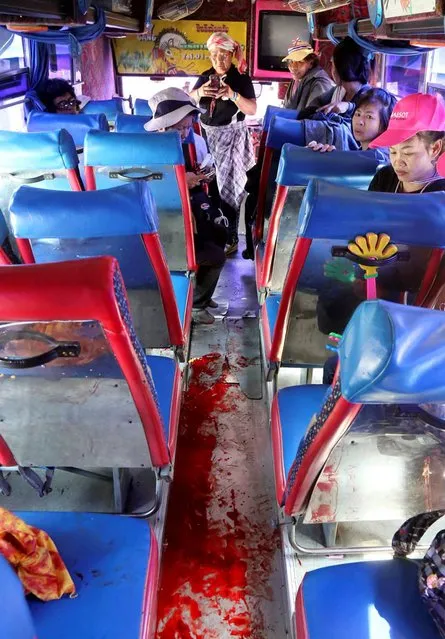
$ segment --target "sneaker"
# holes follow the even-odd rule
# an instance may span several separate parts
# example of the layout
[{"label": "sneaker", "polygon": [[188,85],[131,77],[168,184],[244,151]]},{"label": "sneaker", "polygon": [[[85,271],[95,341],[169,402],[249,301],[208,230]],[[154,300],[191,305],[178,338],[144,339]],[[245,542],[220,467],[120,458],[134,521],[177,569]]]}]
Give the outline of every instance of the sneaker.
[{"label": "sneaker", "polygon": [[207,307],[215,309],[219,306],[217,302],[212,299],[208,302]]},{"label": "sneaker", "polygon": [[215,323],[215,317],[205,309],[194,309],[192,312],[192,319],[195,324],[202,324],[209,325]]},{"label": "sneaker", "polygon": [[225,254],[226,256],[230,255],[238,250],[238,240],[234,240],[231,244],[226,245],[225,250]]}]

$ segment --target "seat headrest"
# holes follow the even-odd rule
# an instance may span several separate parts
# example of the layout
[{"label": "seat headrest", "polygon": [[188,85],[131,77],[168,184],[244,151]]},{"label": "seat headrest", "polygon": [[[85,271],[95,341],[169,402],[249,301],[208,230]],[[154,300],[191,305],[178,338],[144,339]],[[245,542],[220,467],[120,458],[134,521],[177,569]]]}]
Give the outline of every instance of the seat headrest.
[{"label": "seat headrest", "polygon": [[59,169],[76,169],[79,163],[74,142],[69,132],[63,129],[50,132],[38,133],[15,132],[9,131],[0,131],[0,147],[3,151],[0,155],[0,173],[13,173],[21,171]]},{"label": "seat headrest", "polygon": [[311,179],[318,178],[331,182],[351,187],[366,189],[378,168],[378,163],[373,153],[364,152],[338,151],[331,153],[319,153],[307,148],[287,143],[282,148],[276,180],[278,184],[285,186],[306,186]]},{"label": "seat headrest", "polygon": [[108,122],[106,117],[103,113],[99,114],[60,114],[32,111],[28,119],[27,128],[29,132],[53,131],[60,129],[65,129],[70,133],[74,140],[76,146],[83,146],[86,133],[91,129],[95,129],[105,131],[109,131]]},{"label": "seat headrest", "polygon": [[118,113],[123,113],[122,99],[116,98],[106,100],[91,100],[83,107],[82,112],[84,114],[105,114],[108,120],[114,121]]},{"label": "seat headrest", "polygon": [[271,121],[275,115],[289,120],[296,120],[298,111],[294,110],[271,105],[268,105],[266,109],[265,115],[263,121],[263,131],[266,132],[269,130]]},{"label": "seat headrest", "polygon": [[380,300],[363,302],[356,310],[347,326],[339,347],[341,388],[343,397],[354,403],[398,403],[402,404],[445,403],[445,316],[443,312],[418,307],[402,305]]},{"label": "seat headrest", "polygon": [[273,116],[271,120],[265,146],[279,151],[285,143],[291,143],[297,146],[305,147],[305,141],[304,126],[302,121],[291,120],[277,116]]},{"label": "seat headrest", "polygon": [[146,133],[144,126],[151,118],[151,116],[141,115],[131,115],[122,113],[118,113],[116,118],[115,125],[115,131],[119,133]]},{"label": "seat headrest", "polygon": [[184,157],[179,133],[175,131],[170,131],[163,133],[146,133],[142,136],[138,133],[107,133],[100,131],[90,131],[86,136],[85,140],[84,157],[86,166],[118,166],[127,168],[150,165],[184,165]]},{"label": "seat headrest", "polygon": [[[329,239],[343,241],[368,232],[387,233],[397,243],[431,247],[445,247],[445,192],[435,192],[419,194],[400,194],[373,192],[349,188],[313,179],[309,184],[300,207],[298,233],[300,237]],[[354,158],[356,153],[350,152]]]},{"label": "seat headrest", "polygon": [[15,237],[30,239],[65,239],[103,237],[157,233],[158,222],[155,202],[149,186],[146,182],[131,182],[114,188],[84,192],[44,190],[23,185],[12,195],[10,206],[10,214],[11,224]]},{"label": "seat headrest", "polygon": [[152,111],[148,103],[148,100],[137,98],[134,103],[134,113],[137,115],[142,115],[153,116]]}]

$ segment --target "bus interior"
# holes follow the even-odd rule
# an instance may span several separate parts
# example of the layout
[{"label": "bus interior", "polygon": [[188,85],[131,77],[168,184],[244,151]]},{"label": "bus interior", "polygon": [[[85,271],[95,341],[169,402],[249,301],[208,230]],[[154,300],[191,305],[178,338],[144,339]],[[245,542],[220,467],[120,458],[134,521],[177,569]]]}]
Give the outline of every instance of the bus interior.
[{"label": "bus interior", "polygon": [[[312,152],[296,109],[285,102],[300,86],[284,57],[301,46],[312,52],[334,88],[333,52],[347,38],[359,47],[371,70],[366,88],[380,88],[393,97],[396,113],[398,102],[422,94],[443,105],[442,148],[445,158],[445,3],[439,0],[24,0],[0,3],[0,573],[0,637],[7,639],[390,639],[431,639],[445,636],[445,411],[445,188],[400,192],[374,192],[367,188],[391,158],[379,159],[362,148]],[[248,227],[244,170],[236,233],[206,307],[195,307],[200,278],[213,256],[201,258],[188,162],[199,164],[197,136],[211,144],[214,127],[207,125],[216,103],[224,101],[245,134],[258,180],[252,228]],[[226,98],[211,98],[184,134],[149,122],[164,121],[156,95],[168,89],[180,90],[195,107],[204,103],[194,84],[216,65],[206,46],[214,32],[240,44],[257,107],[244,114],[245,97],[229,87]],[[41,88],[54,79],[66,81],[74,92],[75,115],[46,108]],[[237,150],[232,146],[221,159],[214,154],[217,189],[223,199],[219,161],[235,167]],[[327,320],[333,303],[344,323]],[[202,189],[203,197],[213,201],[211,178]],[[236,49],[218,50],[218,63]],[[327,383],[327,359],[334,367]]]}]

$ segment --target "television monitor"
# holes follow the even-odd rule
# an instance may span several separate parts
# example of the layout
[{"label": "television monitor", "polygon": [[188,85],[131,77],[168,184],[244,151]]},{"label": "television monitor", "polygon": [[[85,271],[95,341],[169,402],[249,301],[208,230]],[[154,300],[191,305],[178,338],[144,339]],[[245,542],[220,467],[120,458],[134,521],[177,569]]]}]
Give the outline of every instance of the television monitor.
[{"label": "television monitor", "polygon": [[309,40],[308,24],[306,16],[287,11],[268,11],[266,10],[259,13],[258,38],[257,45],[258,49],[257,56],[257,66],[259,70],[277,72],[287,71],[287,64],[281,61],[286,55],[289,44],[295,39],[299,38],[305,41]]}]

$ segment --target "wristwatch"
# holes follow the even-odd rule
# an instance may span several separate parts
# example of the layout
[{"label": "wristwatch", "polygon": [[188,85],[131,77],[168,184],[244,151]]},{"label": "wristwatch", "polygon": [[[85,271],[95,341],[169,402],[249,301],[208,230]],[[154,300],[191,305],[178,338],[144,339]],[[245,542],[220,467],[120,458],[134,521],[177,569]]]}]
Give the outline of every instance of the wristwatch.
[{"label": "wristwatch", "polygon": [[240,96],[239,97],[239,93],[236,92],[235,91],[231,99],[235,104],[237,102]]}]

